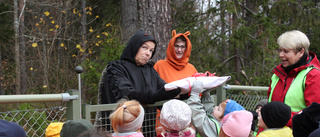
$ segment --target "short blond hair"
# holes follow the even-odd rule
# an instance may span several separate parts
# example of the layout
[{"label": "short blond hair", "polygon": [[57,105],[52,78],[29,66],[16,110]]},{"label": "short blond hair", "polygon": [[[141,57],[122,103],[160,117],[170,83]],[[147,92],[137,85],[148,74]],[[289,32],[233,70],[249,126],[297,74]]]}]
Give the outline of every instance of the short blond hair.
[{"label": "short blond hair", "polygon": [[296,53],[302,49],[302,47],[305,51],[305,55],[306,53],[308,56],[308,51],[310,44],[310,42],[307,36],[302,32],[298,30],[291,30],[293,31],[288,31],[279,36],[278,40],[277,38],[277,43],[281,48],[288,49],[293,49]]}]

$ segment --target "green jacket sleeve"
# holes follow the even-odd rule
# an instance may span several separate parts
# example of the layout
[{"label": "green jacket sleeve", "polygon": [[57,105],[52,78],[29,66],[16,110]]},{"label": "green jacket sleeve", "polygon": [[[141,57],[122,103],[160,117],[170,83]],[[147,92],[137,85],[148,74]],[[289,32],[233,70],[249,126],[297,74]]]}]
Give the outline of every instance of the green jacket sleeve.
[{"label": "green jacket sleeve", "polygon": [[[219,121],[218,120],[214,118],[212,120],[209,118],[206,111],[205,110],[204,104],[202,104],[199,97],[198,96],[194,96],[192,95],[187,101],[187,103],[190,107],[192,111],[192,123],[196,130],[201,136],[202,137],[218,137],[218,133],[217,128],[220,129],[221,125]],[[208,102],[214,103],[212,96],[210,102],[210,95],[204,95],[203,93],[202,97],[203,99],[201,100],[205,101],[206,99],[206,103],[210,103]],[[211,121],[214,120],[218,123],[219,123],[219,127],[216,127],[216,125],[214,121]],[[209,109],[208,107],[207,109]],[[211,115],[210,113],[209,115]]]}]

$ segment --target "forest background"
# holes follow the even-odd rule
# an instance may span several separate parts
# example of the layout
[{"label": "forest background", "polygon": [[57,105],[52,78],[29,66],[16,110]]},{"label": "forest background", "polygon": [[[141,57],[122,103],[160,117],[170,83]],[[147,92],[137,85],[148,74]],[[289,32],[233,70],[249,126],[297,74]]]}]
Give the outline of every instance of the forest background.
[{"label": "forest background", "polygon": [[190,31],[190,39],[193,47],[189,62],[193,64],[199,72],[214,72],[220,76],[233,76],[227,84],[263,86],[268,86],[272,68],[279,64],[277,38],[286,31],[297,29],[307,34],[311,43],[310,50],[319,55],[320,51],[319,43],[320,39],[320,2],[316,0],[177,0],[0,0],[0,95],[21,94],[49,94],[62,93],[69,89],[77,89],[78,82],[75,66],[81,66],[85,69],[82,75],[82,102],[96,104],[98,87],[101,73],[109,61],[119,59],[126,42],[136,30],[142,29],[154,36],[158,43],[157,52],[152,61],[155,62],[166,57],[166,47],[171,37],[171,33],[173,29],[180,33]]}]

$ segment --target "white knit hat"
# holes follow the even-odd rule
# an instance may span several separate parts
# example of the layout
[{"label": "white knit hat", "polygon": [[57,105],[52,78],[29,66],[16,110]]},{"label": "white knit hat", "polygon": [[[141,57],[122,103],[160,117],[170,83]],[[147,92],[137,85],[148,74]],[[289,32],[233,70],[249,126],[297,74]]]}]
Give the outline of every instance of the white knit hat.
[{"label": "white knit hat", "polygon": [[176,99],[172,99],[163,104],[163,106],[161,110],[160,121],[162,125],[169,129],[173,131],[180,131],[188,127],[191,122],[191,114],[192,114],[191,110],[188,105],[184,102]]}]

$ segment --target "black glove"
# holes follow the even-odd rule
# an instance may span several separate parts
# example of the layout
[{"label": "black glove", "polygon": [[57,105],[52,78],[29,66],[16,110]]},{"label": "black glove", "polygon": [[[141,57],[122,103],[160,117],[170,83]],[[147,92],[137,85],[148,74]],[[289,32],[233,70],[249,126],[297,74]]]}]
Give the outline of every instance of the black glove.
[{"label": "black glove", "polygon": [[179,88],[168,91],[165,91],[165,88],[164,87],[162,88],[161,89],[157,91],[158,92],[154,94],[154,98],[156,102],[159,101],[165,100],[172,99],[178,95],[179,93],[180,95],[181,89]]}]

